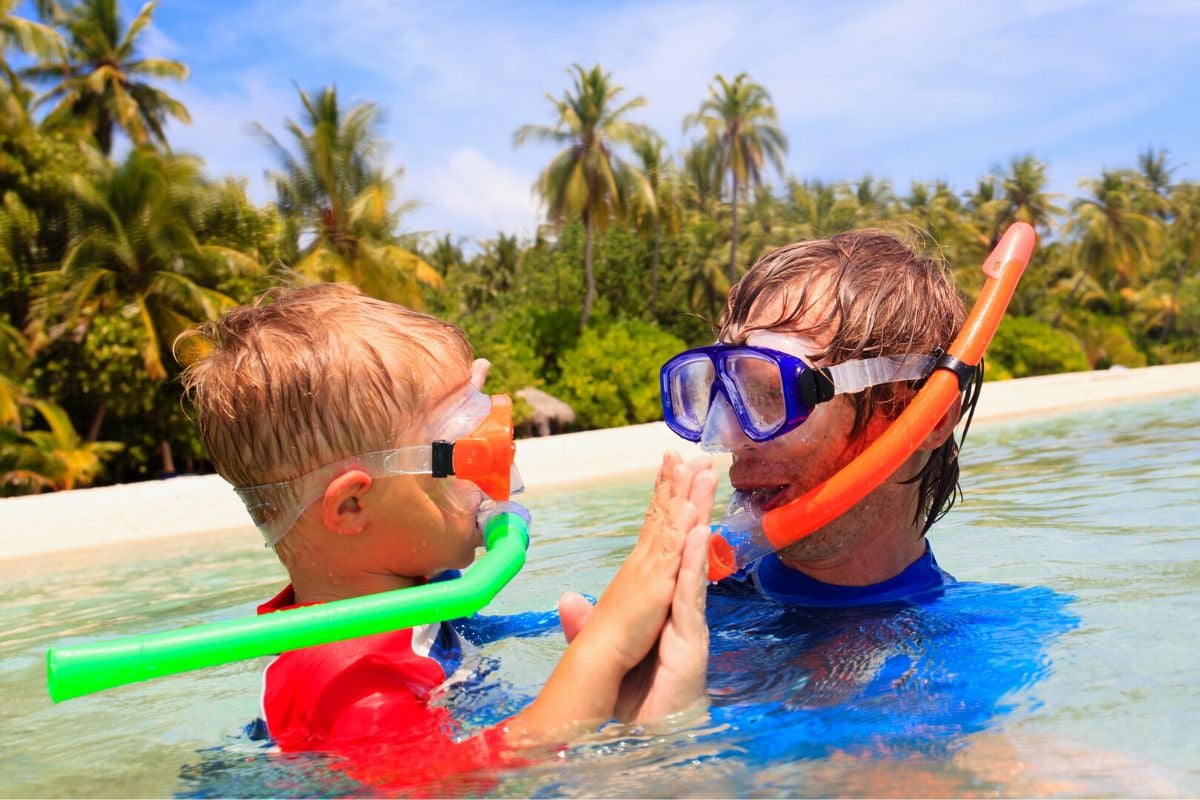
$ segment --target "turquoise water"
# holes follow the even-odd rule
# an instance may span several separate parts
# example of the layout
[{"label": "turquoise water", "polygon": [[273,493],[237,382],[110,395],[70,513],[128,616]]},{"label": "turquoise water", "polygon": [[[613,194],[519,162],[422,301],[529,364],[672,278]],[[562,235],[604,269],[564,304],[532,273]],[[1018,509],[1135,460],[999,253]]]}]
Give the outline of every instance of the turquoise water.
[{"label": "turquoise water", "polygon": [[[754,604],[715,604],[711,716],[652,733],[611,727],[554,760],[417,789],[418,794],[492,794],[502,796],[776,796],[780,795],[1193,796],[1200,794],[1200,681],[1200,539],[1200,396],[976,429],[965,450],[964,499],[930,536],[940,564],[962,582],[931,602],[819,614]],[[240,736],[241,726],[256,715],[259,685],[257,665],[241,664],[140,684],[52,706],[43,689],[46,646],[241,616],[279,587],[283,573],[248,532],[137,544],[88,553],[7,562],[0,597],[0,796],[298,796],[370,793],[319,757],[273,757]],[[530,496],[537,524],[528,566],[489,610],[500,613],[550,608],[566,587],[599,594],[630,545],[645,505],[646,485],[612,485],[581,492]],[[557,633],[486,645],[477,664],[484,677],[445,700],[469,728],[501,718],[534,694],[563,647]]]}]

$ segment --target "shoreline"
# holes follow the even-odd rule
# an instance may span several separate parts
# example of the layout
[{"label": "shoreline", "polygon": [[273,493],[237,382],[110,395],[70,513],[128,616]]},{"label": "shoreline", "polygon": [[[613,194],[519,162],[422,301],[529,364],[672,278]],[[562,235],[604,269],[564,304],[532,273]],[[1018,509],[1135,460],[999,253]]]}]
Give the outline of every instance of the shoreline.
[{"label": "shoreline", "polygon": [[[154,539],[243,529],[252,542],[258,538],[238,498],[223,479],[211,474],[0,499],[0,561]],[[972,425],[976,426],[1026,417],[1047,416],[1106,405],[1129,403],[1200,392],[1200,363],[1060,374],[986,383]],[[652,476],[664,450],[675,449],[687,458],[700,453],[699,448],[674,436],[662,421],[626,427],[588,431],[518,441],[518,463],[531,495],[591,483]]]}]

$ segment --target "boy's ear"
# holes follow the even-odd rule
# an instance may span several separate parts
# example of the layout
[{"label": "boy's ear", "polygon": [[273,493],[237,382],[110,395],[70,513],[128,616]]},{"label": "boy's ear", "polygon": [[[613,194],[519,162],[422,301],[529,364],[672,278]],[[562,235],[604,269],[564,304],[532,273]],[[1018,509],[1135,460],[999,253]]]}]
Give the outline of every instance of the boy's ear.
[{"label": "boy's ear", "polygon": [[962,408],[962,399],[959,395],[931,432],[918,447],[918,451],[927,452],[932,452],[942,445],[948,437],[953,435],[954,429],[960,419]]},{"label": "boy's ear", "polygon": [[335,533],[344,534],[355,534],[361,532],[366,522],[366,515],[360,496],[372,487],[372,478],[361,470],[350,470],[334,479],[328,484],[322,499],[322,522],[327,529]]}]

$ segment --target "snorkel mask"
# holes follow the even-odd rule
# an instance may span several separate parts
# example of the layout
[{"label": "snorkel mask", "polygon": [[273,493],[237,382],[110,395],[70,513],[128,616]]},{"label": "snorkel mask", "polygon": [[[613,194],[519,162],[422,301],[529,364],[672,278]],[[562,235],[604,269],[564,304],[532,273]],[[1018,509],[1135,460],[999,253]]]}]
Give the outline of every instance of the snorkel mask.
[{"label": "snorkel mask", "polygon": [[330,481],[349,470],[358,469],[374,479],[394,475],[427,475],[442,479],[430,499],[446,510],[457,513],[476,513],[485,497],[501,503],[525,489],[514,462],[515,452],[512,423],[512,400],[506,395],[487,396],[472,386],[469,393],[453,400],[448,408],[432,412],[432,443],[355,455],[323,466],[292,480],[235,489],[269,547],[274,547],[296,523],[304,511],[323,496]]},{"label": "snorkel mask", "polygon": [[793,355],[768,348],[722,345],[688,351],[667,362],[660,375],[665,418],[669,427],[683,438],[701,443],[709,452],[725,449],[722,439],[735,423],[753,441],[767,441],[802,424],[815,405],[841,393],[855,392],[883,382],[926,378],[925,383],[890,426],[843,469],[799,498],[764,512],[750,503],[734,502],[710,539],[709,580],[721,580],[762,557],[797,542],[843,514],[882,484],[912,455],[972,381],[1032,253],[1037,238],[1031,225],[1016,222],[1007,231],[981,267],[988,278],[974,307],[948,352],[927,356],[905,356],[864,360],[816,370]]},{"label": "snorkel mask", "polygon": [[923,379],[936,361],[936,356],[906,355],[855,360],[817,370],[799,356],[785,351],[795,346],[786,334],[762,331],[753,335],[754,344],[718,344],[686,351],[670,359],[660,370],[660,384],[664,415],[668,428],[684,439],[699,443],[707,453],[728,452],[730,437],[739,431],[754,442],[765,442],[781,436],[802,425],[816,406],[841,394],[855,393],[885,383]]}]

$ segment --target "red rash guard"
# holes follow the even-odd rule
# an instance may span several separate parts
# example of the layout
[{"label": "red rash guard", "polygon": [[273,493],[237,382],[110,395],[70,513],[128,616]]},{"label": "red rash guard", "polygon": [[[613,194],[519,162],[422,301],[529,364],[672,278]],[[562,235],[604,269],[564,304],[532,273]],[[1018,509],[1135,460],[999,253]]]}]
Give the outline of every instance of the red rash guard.
[{"label": "red rash guard", "polygon": [[[499,726],[463,741],[455,741],[456,724],[448,709],[430,705],[431,696],[462,664],[463,642],[449,622],[442,622],[285,652],[274,659],[264,671],[262,710],[268,732],[282,751],[325,751],[346,757],[348,762],[342,765],[354,778],[375,784],[400,782],[405,785],[483,767],[512,763]],[[260,615],[297,606],[291,585],[258,609]]]}]

